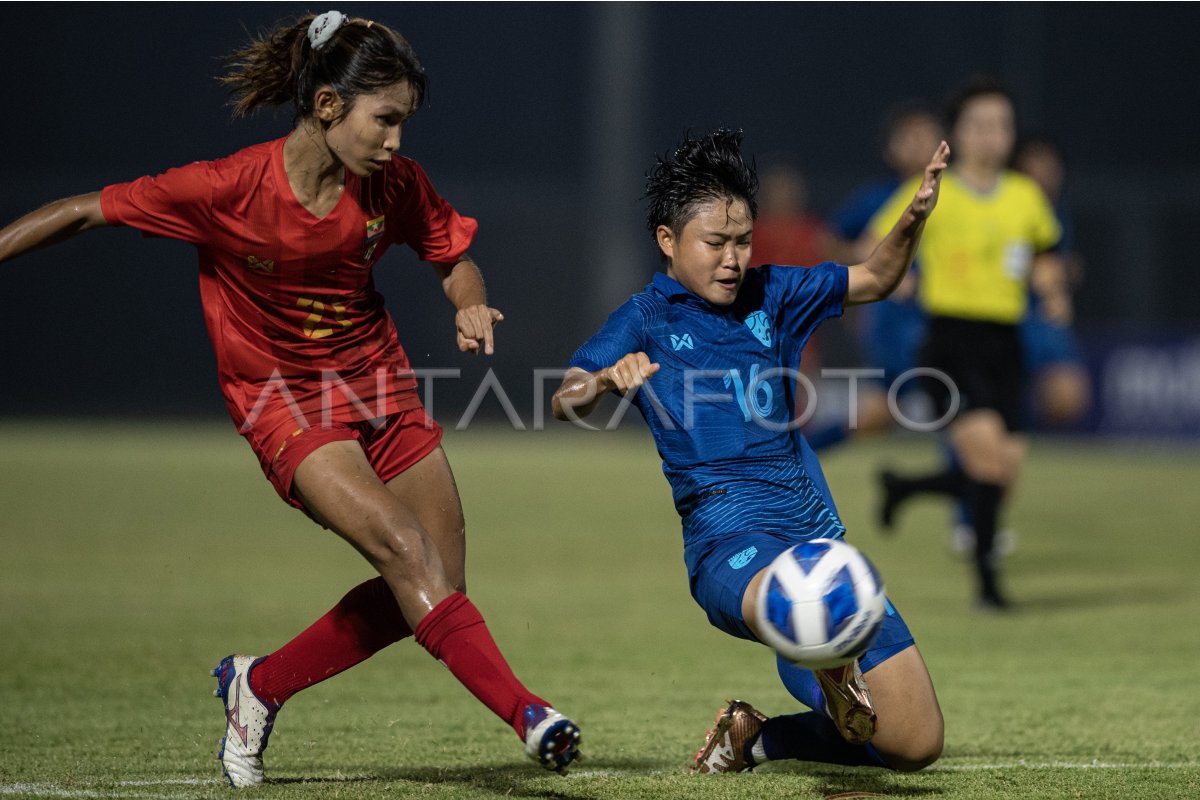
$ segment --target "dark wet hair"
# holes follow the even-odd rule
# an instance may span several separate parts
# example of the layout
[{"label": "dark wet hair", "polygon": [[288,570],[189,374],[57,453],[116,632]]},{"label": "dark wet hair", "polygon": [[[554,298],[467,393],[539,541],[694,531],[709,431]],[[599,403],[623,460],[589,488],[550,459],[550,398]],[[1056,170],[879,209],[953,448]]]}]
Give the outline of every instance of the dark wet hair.
[{"label": "dark wet hair", "polygon": [[344,101],[341,115],[348,113],[357,96],[374,92],[407,79],[416,94],[415,106],[419,108],[427,93],[427,77],[409,43],[398,33],[382,24],[359,18],[349,18],[318,48],[314,49],[308,38],[308,29],[315,17],[308,15],[292,23],[277,26],[226,58],[227,72],[218,80],[230,88],[235,117],[246,115],[258,108],[292,103],[297,120],[313,113],[313,101],[317,87],[330,85]]},{"label": "dark wet hair", "polygon": [[1005,98],[1015,110],[1015,100],[1011,92],[1003,83],[991,76],[985,75],[978,75],[969,79],[955,90],[948,99],[945,110],[945,125],[948,132],[953,130],[967,104],[978,97],[996,95]]},{"label": "dark wet hair", "polygon": [[649,200],[647,227],[654,238],[659,225],[667,225],[678,237],[688,221],[694,216],[699,205],[710,200],[744,200],[753,219],[757,218],[758,209],[757,202],[758,181],[754,164],[745,162],[739,149],[744,136],[741,130],[720,129],[696,139],[687,133],[670,157],[656,157],[656,164],[647,176],[644,198]]}]

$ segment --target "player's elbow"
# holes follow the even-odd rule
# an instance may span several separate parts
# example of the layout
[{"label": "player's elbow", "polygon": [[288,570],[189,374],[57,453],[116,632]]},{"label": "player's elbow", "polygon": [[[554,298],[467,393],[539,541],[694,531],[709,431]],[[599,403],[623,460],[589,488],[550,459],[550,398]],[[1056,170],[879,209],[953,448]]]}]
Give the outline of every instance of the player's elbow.
[{"label": "player's elbow", "polygon": [[558,421],[569,421],[587,416],[592,409],[590,405],[570,396],[560,389],[552,398],[551,403],[552,414]]},{"label": "player's elbow", "polygon": [[564,407],[563,402],[557,393],[552,397],[551,404],[551,409],[553,417],[560,421],[567,421],[568,417]]}]

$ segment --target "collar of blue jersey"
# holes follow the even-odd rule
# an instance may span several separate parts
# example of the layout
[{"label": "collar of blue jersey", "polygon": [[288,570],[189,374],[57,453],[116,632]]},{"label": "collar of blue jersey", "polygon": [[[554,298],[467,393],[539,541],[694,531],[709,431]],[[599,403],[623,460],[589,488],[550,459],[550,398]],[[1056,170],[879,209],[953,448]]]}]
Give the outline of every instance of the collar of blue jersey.
[{"label": "collar of blue jersey", "polygon": [[712,304],[704,298],[690,291],[677,281],[669,276],[664,272],[655,272],[650,286],[669,301],[690,303],[709,312],[719,314],[725,313],[731,310],[732,306],[718,306]]},{"label": "collar of blue jersey", "polygon": [[654,289],[669,299],[685,298],[692,298],[707,305],[706,300],[691,292],[676,280],[670,277],[664,272],[655,272],[651,284]]}]

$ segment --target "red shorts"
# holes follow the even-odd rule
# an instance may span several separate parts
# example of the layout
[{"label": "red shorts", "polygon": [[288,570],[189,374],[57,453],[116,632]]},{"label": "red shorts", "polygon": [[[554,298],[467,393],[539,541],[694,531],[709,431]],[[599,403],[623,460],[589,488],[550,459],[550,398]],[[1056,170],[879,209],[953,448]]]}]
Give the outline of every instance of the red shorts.
[{"label": "red shorts", "polygon": [[[418,462],[438,446],[443,434],[441,427],[419,406],[384,418],[378,427],[368,421],[330,424],[308,429],[297,429],[285,438],[274,453],[262,453],[257,446],[263,439],[247,437],[259,458],[267,477],[283,500],[293,506],[308,513],[304,506],[291,492],[295,471],[306,457],[319,448],[330,442],[356,440],[363,449],[368,461],[380,479],[386,483]],[[269,442],[276,437],[263,437]]]}]

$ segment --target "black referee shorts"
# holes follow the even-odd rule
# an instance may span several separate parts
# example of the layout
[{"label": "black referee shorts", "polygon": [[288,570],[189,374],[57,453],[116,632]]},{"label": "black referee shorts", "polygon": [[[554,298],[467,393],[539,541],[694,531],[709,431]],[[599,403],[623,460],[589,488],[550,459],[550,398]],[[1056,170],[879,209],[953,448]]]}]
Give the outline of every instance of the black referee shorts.
[{"label": "black referee shorts", "polygon": [[939,414],[944,415],[951,409],[955,389],[959,398],[958,415],[970,410],[990,409],[1000,413],[1009,431],[1016,432],[1024,429],[1022,406],[1025,375],[1022,350],[1017,325],[1006,324],[949,317],[930,317],[926,338],[920,352],[920,365],[941,371],[953,385],[953,389],[938,377],[921,379]]}]

